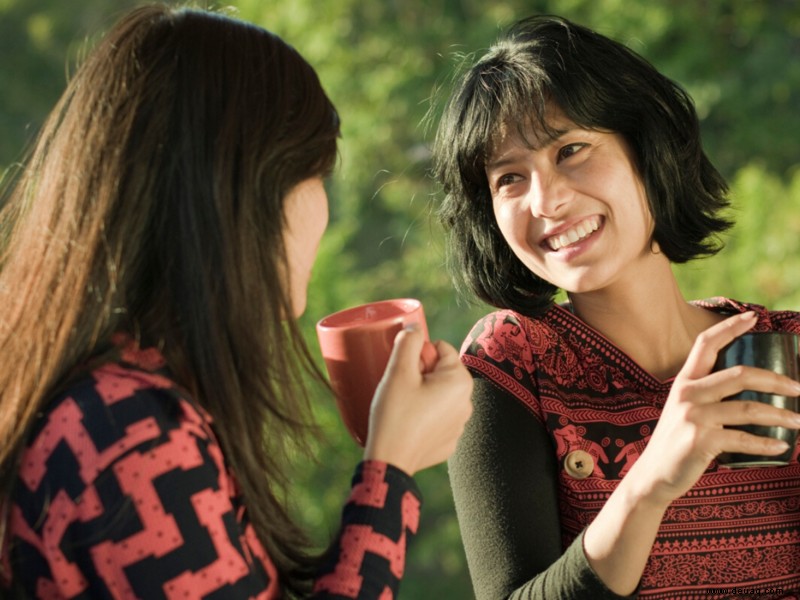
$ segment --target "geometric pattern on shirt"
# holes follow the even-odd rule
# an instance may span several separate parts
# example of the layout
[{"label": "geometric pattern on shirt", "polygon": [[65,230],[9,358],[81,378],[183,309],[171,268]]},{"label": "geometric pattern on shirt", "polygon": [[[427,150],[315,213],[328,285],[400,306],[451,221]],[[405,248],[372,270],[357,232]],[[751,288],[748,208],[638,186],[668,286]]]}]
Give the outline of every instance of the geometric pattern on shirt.
[{"label": "geometric pattern on shirt", "polygon": [[[29,438],[15,490],[9,524],[11,543],[2,559],[12,567],[15,589],[22,589],[27,597],[52,598],[246,598],[273,599],[280,596],[277,572],[251,526],[237,488],[212,429],[210,416],[182,395],[163,369],[164,359],[156,349],[141,350],[122,335],[121,363],[107,363],[79,380],[53,399]],[[396,597],[404,566],[406,545],[418,528],[420,503],[414,480],[395,468],[374,460],[359,464],[343,515],[344,533],[332,547],[330,555],[342,559],[327,562],[319,577],[327,582],[313,597],[317,598],[387,599]],[[342,590],[339,596],[325,588]]]},{"label": "geometric pattern on shirt", "polygon": [[105,366],[55,399],[46,413],[23,457],[11,512],[12,568],[31,594],[40,597],[110,596],[115,598],[248,597],[276,595],[277,577],[249,523],[206,417],[177,394],[163,376],[128,370],[114,364]]},{"label": "geometric pattern on shirt", "polygon": [[[416,534],[419,526],[420,504],[419,498],[413,493],[389,482],[406,475],[383,463],[366,462],[362,464],[355,477],[349,501],[343,512],[343,527],[337,548],[330,556],[332,566],[327,574],[318,579],[314,588],[316,593],[328,593],[341,598],[390,600],[396,597],[399,583],[403,575],[408,540]],[[387,514],[401,514],[400,522],[387,520],[382,515]]]}]

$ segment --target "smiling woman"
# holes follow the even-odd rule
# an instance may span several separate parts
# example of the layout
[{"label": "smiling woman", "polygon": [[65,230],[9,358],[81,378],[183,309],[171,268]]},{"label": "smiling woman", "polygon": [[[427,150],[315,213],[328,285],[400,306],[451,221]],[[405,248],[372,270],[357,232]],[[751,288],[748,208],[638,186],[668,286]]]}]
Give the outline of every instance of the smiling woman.
[{"label": "smiling woman", "polygon": [[[499,144],[526,149],[547,146],[562,158],[577,150],[570,143],[583,144],[586,140],[561,138],[572,127],[590,134],[617,133],[643,186],[654,225],[653,239],[671,262],[680,263],[716,252],[720,246],[715,236],[732,226],[722,212],[728,206],[727,185],[704,153],[692,101],[680,86],[658,73],[645,59],[593,32],[575,35],[576,30],[541,19],[538,25],[559,38],[561,47],[536,34],[537,21],[511,28],[456,86],[438,129],[435,154],[437,176],[448,192],[439,214],[451,234],[455,278],[487,303],[536,312],[548,308],[558,287],[532,273],[511,254],[498,229],[485,226],[492,221],[492,189],[486,185],[486,164],[500,160]],[[625,75],[618,74],[621,65],[625,65]],[[471,202],[458,202],[459,198],[471,198]]]},{"label": "smiling woman", "polygon": [[[474,414],[450,463],[449,475],[477,599],[516,598],[697,598],[711,586],[763,587],[767,583],[791,590],[800,586],[800,463],[736,472],[720,467],[715,458],[724,451],[773,456],[790,449],[783,441],[735,432],[726,426],[753,423],[800,428],[800,416],[789,411],[738,400],[720,402],[746,389],[797,396],[800,384],[770,371],[748,368],[711,372],[718,351],[746,330],[800,332],[800,315],[722,298],[709,302],[686,302],[672,273],[672,265],[718,251],[718,235],[728,229],[726,184],[704,154],[693,104],[685,92],[635,53],[593,31],[557,17],[533,17],[518,23],[459,79],[438,130],[435,153],[436,173],[446,193],[440,215],[449,232],[456,276],[480,298],[500,308],[477,322],[462,346],[462,359],[475,377]],[[557,290],[566,290],[569,302],[553,304]],[[775,540],[766,551],[761,540]]]},{"label": "smiling woman", "polygon": [[551,108],[554,118],[546,125],[550,130],[560,131],[559,136],[531,146],[526,140],[543,138],[541,131],[501,136],[494,145],[485,170],[496,221],[501,234],[518,260],[536,276],[572,293],[607,288],[611,285],[628,286],[644,272],[652,272],[661,278],[670,270],[668,258],[652,249],[653,220],[648,209],[646,194],[625,140],[621,135],[580,128]]}]

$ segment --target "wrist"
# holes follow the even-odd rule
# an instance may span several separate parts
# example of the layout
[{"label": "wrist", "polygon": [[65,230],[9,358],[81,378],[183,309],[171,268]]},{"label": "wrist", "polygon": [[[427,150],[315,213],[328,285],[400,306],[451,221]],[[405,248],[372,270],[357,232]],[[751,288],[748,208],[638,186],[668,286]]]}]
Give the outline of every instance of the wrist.
[{"label": "wrist", "polygon": [[395,449],[391,449],[385,448],[369,439],[368,438],[363,455],[363,462],[375,461],[391,465],[412,477],[416,473],[417,469],[413,460],[405,452],[399,452]]},{"label": "wrist", "polygon": [[647,465],[645,461],[639,460],[632,468],[617,488],[625,502],[633,510],[634,508],[663,514],[676,497],[673,487],[664,482],[656,480],[646,474],[653,469]]},{"label": "wrist", "polygon": [[638,587],[667,506],[655,496],[650,495],[637,485],[625,484],[630,472],[612,494],[599,514],[584,532],[583,551],[592,570],[608,589],[622,596],[633,594]]}]

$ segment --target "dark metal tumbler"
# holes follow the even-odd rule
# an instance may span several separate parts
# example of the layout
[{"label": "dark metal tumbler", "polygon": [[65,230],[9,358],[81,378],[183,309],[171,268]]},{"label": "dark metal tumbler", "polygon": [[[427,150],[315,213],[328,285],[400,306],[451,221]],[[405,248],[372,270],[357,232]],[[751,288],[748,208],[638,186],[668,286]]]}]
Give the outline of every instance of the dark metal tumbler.
[{"label": "dark metal tumbler", "polygon": [[[737,365],[747,365],[774,371],[800,381],[800,356],[798,348],[799,337],[793,334],[780,332],[755,332],[742,335],[720,351],[714,370],[717,371]],[[733,427],[756,435],[776,438],[786,441],[790,447],[785,453],[775,456],[761,456],[738,453],[724,453],[718,457],[718,462],[724,466],[734,468],[758,466],[778,466],[788,464],[793,455],[798,434],[797,430],[774,426],[745,425]],[[763,393],[746,390],[726,400],[732,399],[762,402],[797,412],[800,411],[800,398]]]}]

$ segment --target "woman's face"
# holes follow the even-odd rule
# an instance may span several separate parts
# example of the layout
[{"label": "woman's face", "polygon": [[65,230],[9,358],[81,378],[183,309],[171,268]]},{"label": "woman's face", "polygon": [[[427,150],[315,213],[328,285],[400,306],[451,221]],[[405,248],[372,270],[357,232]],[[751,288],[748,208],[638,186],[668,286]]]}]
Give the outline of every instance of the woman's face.
[{"label": "woman's face", "polygon": [[284,200],[285,223],[284,238],[289,269],[289,284],[294,316],[298,317],[305,311],[307,300],[307,290],[320,242],[328,222],[328,201],[323,181],[320,177],[315,177],[303,181],[293,188]]},{"label": "woman's face", "polygon": [[558,287],[572,293],[581,293],[602,290],[636,277],[654,256],[664,260],[663,254],[653,254],[651,247],[653,223],[642,181],[636,171],[627,144],[619,134],[583,129],[555,110],[549,124],[558,133],[555,137],[537,136],[535,131],[526,132],[527,144],[513,127],[500,137],[487,161],[486,169],[496,220],[503,236],[517,257],[535,274]]}]

